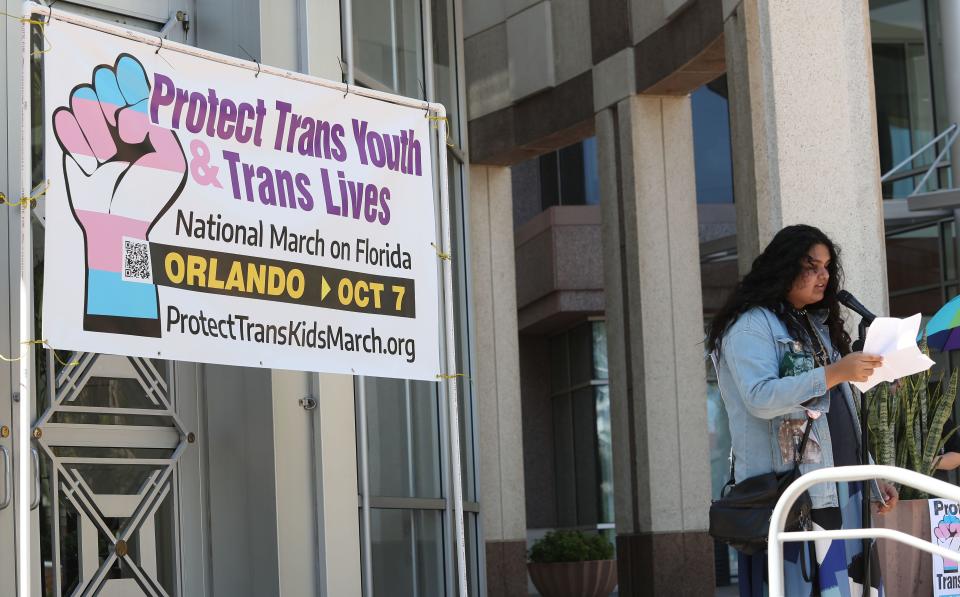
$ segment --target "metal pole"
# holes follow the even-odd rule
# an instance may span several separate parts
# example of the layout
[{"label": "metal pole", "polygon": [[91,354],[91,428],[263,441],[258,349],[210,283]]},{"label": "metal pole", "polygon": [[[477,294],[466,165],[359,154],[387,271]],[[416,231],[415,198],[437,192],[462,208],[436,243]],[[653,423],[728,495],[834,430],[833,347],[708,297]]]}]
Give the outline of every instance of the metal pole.
[{"label": "metal pole", "polygon": [[355,73],[353,51],[352,0],[343,0],[341,4],[343,15],[343,48],[344,60],[346,64],[346,84],[353,87],[355,80]]},{"label": "metal pole", "polygon": [[357,376],[358,427],[359,431],[360,473],[360,481],[362,498],[361,505],[361,515],[363,550],[363,589],[365,597],[372,597],[373,593],[372,546],[370,516],[369,462],[368,449],[368,435],[366,410],[365,376]]},{"label": "metal pole", "polygon": [[33,339],[33,299],[31,201],[22,199],[30,195],[31,175],[30,70],[31,60],[30,23],[25,22],[22,29],[23,35],[21,85],[22,116],[21,123],[21,161],[20,184],[21,189],[19,327],[20,352],[19,391],[19,416],[17,436],[17,474],[18,486],[16,506],[17,522],[18,568],[19,593],[20,597],[32,597],[32,587],[31,557],[32,549],[31,501],[32,475],[31,450],[31,410],[33,394],[33,344],[28,342]]},{"label": "metal pole", "polygon": [[[861,394],[860,415],[860,426],[861,430],[860,437],[860,465],[869,465],[869,403],[865,394]],[[871,560],[872,542],[870,538],[864,537],[861,543],[863,562],[864,590],[869,596],[871,572]],[[872,487],[870,483],[864,483],[861,488],[862,502],[861,506],[862,528],[868,528],[872,527],[870,494]],[[858,328],[858,340],[852,345],[855,352],[862,351],[866,336],[868,325],[866,319],[861,318]]]},{"label": "metal pole", "polygon": [[[860,414],[861,436],[861,465],[869,465],[869,431],[868,427],[869,413],[868,397],[861,393],[861,410]],[[864,594],[870,595],[871,579],[871,555],[873,544],[872,539],[865,536],[862,540],[863,572]],[[861,508],[861,528],[868,529],[872,527],[871,508],[871,497],[872,483],[863,482],[861,488],[861,495],[862,501]]]},{"label": "metal pole", "polygon": [[[370,509],[369,454],[365,377],[356,375],[357,423],[359,438],[361,508],[362,544],[362,584],[364,597],[372,597],[373,591],[372,543],[371,534]],[[353,91],[358,89],[362,92],[364,88],[356,88],[353,47],[352,0],[343,0],[341,4],[343,15],[343,52],[346,64],[346,89]]]},{"label": "metal pole", "polygon": [[[467,570],[464,527],[459,428],[459,417],[457,391],[458,377],[454,376],[456,364],[455,324],[453,305],[453,287],[452,258],[442,260],[443,265],[444,299],[444,319],[446,331],[446,378],[449,412],[451,463],[453,470],[453,489],[454,499],[458,585],[460,597],[467,597]],[[438,144],[441,208],[441,223],[443,252],[452,256],[451,230],[446,149],[447,124],[444,110],[442,106],[438,110]]]},{"label": "metal pole", "polygon": [[297,5],[297,23],[298,67],[299,71],[305,74],[310,74],[309,53],[309,29],[308,31],[309,19],[308,0],[298,0]]}]

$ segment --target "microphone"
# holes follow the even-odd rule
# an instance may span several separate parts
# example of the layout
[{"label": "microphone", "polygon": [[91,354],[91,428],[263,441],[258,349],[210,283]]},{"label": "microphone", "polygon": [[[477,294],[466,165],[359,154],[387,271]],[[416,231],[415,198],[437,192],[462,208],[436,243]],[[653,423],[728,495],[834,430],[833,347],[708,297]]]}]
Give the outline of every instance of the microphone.
[{"label": "microphone", "polygon": [[842,290],[837,293],[838,300],[845,306],[856,313],[861,316],[863,325],[870,326],[876,317],[873,313],[855,298],[851,293],[846,290]]}]

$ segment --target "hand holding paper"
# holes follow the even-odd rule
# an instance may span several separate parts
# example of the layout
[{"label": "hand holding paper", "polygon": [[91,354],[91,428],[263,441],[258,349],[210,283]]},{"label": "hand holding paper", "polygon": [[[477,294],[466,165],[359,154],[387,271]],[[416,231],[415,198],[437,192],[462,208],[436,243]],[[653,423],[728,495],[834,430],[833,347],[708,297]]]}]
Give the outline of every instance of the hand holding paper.
[{"label": "hand holding paper", "polygon": [[865,392],[883,381],[890,382],[903,377],[929,369],[935,363],[920,351],[916,343],[921,317],[919,313],[905,319],[877,317],[869,328],[863,349],[863,353],[883,356],[883,363],[866,382],[852,382],[860,391]]}]

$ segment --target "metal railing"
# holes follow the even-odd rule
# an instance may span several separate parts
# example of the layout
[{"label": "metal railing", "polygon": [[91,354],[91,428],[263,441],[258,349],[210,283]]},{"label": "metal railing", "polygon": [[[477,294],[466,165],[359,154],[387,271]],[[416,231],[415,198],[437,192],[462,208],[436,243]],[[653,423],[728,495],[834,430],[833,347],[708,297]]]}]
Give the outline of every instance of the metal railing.
[{"label": "metal railing", "polygon": [[923,169],[912,169],[898,176],[893,175],[906,166],[930,148],[935,146],[941,139],[946,139],[943,147],[926,171],[909,196],[913,196],[921,192],[927,180],[938,168],[960,135],[960,130],[957,123],[953,123],[949,127],[908,157],[903,160],[886,173],[881,176],[881,182],[894,181],[916,177]]},{"label": "metal railing", "polygon": [[768,536],[768,560],[769,596],[774,597],[784,597],[783,563],[783,544],[789,542],[831,539],[890,539],[951,560],[960,561],[960,552],[950,550],[933,543],[896,530],[883,528],[829,530],[821,531],[784,532],[788,512],[798,497],[811,486],[825,482],[858,481],[882,479],[909,486],[935,496],[960,502],[960,487],[911,471],[897,467],[878,465],[859,465],[820,469],[803,475],[791,484],[780,497],[771,518]]}]

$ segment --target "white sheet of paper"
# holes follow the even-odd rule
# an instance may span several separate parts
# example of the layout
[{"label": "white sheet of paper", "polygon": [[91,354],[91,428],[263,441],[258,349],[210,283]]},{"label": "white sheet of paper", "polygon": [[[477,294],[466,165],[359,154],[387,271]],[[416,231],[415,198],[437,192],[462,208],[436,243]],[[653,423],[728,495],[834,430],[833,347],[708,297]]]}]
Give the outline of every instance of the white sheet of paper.
[{"label": "white sheet of paper", "polygon": [[875,371],[866,382],[851,382],[863,393],[882,382],[891,382],[906,376],[929,369],[935,362],[920,351],[916,343],[922,316],[919,313],[905,319],[877,317],[869,328],[862,353],[882,356],[884,360],[883,365]]}]

